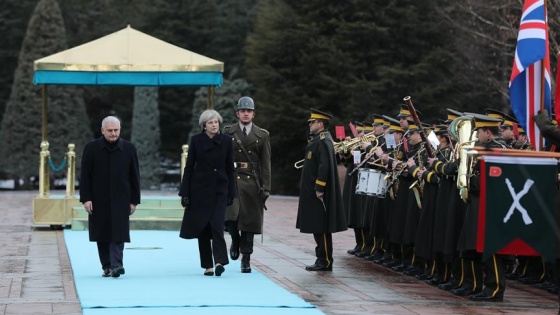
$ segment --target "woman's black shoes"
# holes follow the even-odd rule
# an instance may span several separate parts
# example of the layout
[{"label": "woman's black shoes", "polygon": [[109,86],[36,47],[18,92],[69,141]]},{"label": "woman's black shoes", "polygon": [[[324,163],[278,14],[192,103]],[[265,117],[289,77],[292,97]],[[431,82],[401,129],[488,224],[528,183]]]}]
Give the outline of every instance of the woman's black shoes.
[{"label": "woman's black shoes", "polygon": [[222,274],[225,270],[224,266],[222,265],[216,265],[215,270],[215,275],[218,276],[218,277],[222,275]]}]

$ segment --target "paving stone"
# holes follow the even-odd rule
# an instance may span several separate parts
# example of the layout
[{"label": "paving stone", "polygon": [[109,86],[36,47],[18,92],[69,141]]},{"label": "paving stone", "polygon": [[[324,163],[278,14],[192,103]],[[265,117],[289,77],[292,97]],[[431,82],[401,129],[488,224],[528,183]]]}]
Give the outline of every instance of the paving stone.
[{"label": "paving stone", "polygon": [[[314,304],[327,315],[397,314],[408,315],[421,314],[492,315],[499,314],[550,315],[558,313],[558,297],[545,291],[513,281],[508,281],[504,303],[476,303],[438,289],[412,277],[408,277],[346,253],[354,244],[354,236],[352,231],[337,233],[333,235],[334,259],[334,270],[330,272],[309,272],[304,270],[305,266],[314,262],[314,243],[312,235],[299,233],[295,226],[298,198],[285,196],[271,196],[266,203],[269,209],[265,214],[263,243],[258,235],[255,240],[255,251],[251,258],[253,267],[287,290]],[[74,286],[71,268],[64,243],[63,232],[40,226],[32,226],[32,198],[38,193],[33,191],[0,191],[0,282],[0,314],[64,314],[73,315],[82,314]],[[161,194],[177,195],[173,191]]]}]

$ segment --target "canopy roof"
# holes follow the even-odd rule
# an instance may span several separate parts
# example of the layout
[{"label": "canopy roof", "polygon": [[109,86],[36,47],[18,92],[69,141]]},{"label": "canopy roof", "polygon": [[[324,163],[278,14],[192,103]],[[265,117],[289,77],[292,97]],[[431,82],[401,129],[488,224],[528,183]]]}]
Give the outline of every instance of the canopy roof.
[{"label": "canopy roof", "polygon": [[224,63],[173,45],[138,31],[129,26],[121,30],[85,44],[39,59],[34,61],[34,84],[108,85],[165,86],[174,85],[220,85],[224,82],[222,76]]}]

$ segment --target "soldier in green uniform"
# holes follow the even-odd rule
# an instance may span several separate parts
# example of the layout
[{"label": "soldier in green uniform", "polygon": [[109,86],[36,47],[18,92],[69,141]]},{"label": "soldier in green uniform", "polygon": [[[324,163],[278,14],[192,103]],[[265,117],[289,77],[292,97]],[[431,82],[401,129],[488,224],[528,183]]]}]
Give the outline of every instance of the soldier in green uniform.
[{"label": "soldier in green uniform", "polygon": [[252,122],[255,115],[255,108],[254,101],[249,97],[245,96],[238,99],[236,115],[239,119],[238,123],[224,127],[223,133],[233,140],[236,177],[237,179],[238,197],[226,211],[226,227],[232,239],[230,250],[230,256],[232,260],[237,260],[240,254],[242,255],[241,268],[241,273],[251,273],[250,256],[253,252],[253,242],[255,234],[262,234],[263,220],[265,202],[270,194],[271,184],[271,153],[269,133]]},{"label": "soldier in green uniform", "polygon": [[303,233],[313,233],[316,244],[315,252],[316,260],[314,264],[306,267],[307,271],[332,271],[333,265],[332,242],[332,233],[348,230],[339,182],[336,158],[334,150],[332,137],[328,130],[330,120],[333,115],[311,108],[311,115],[308,120],[309,128],[309,139],[305,150],[305,154],[301,177],[300,190],[296,227]]}]

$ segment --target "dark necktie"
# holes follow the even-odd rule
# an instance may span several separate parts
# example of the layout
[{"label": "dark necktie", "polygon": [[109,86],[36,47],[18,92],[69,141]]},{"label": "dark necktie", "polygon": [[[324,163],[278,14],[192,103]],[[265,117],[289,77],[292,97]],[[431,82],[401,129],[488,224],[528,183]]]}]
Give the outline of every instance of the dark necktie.
[{"label": "dark necktie", "polygon": [[247,136],[247,131],[246,127],[243,127],[243,132],[244,136]]}]

